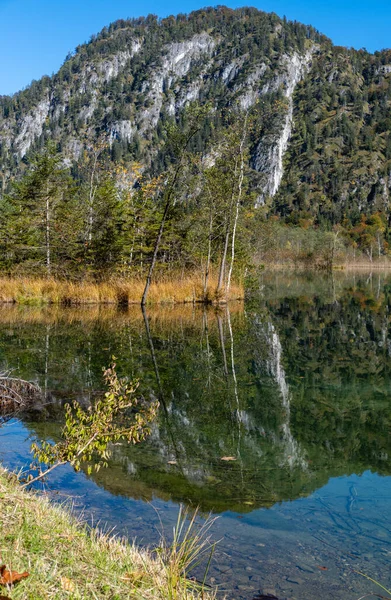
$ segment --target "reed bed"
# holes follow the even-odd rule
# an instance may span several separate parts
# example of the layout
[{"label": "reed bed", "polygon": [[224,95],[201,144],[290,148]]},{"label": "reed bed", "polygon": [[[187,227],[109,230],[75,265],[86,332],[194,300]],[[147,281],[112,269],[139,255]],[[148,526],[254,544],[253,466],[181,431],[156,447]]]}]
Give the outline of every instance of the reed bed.
[{"label": "reed bed", "polygon": [[[77,306],[98,304],[115,305],[140,304],[144,288],[144,281],[140,279],[113,280],[99,283],[86,281],[74,282],[51,279],[23,278],[0,278],[0,303],[9,303],[31,305],[56,304]],[[207,302],[214,303],[243,299],[244,291],[242,284],[233,283],[228,295],[216,296],[217,281],[211,280],[208,290],[205,295],[200,276],[192,275],[184,278],[176,278],[153,282],[149,291],[148,304],[160,304],[197,303]]]}]

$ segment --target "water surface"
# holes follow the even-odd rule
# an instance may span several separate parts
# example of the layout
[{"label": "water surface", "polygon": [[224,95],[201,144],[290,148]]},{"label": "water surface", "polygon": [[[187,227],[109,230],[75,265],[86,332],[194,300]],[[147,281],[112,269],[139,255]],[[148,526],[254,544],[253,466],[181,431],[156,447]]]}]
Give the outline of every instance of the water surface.
[{"label": "water surface", "polygon": [[[120,311],[104,307],[77,309],[0,306],[0,370],[11,367],[18,376],[38,382],[43,391],[42,401],[26,413],[4,424],[0,431],[0,460],[9,467],[18,468],[30,464],[29,447],[32,439],[56,439],[61,429],[63,404],[74,397],[86,405],[103,389],[102,370],[115,354],[120,374],[139,379],[140,394],[161,399],[160,415],[147,442],[135,447],[115,446],[109,468],[88,476],[65,467],[54,472],[48,487],[51,496],[61,500],[69,496],[86,517],[148,545],[158,542],[160,522],[169,530],[176,519],[179,502],[220,516],[213,528],[214,539],[221,539],[209,577],[226,591],[228,598],[251,600],[262,590],[283,598],[306,600],[356,599],[377,588],[353,571],[362,571],[390,587],[391,515],[391,340],[390,331],[391,279],[381,273],[358,276],[339,274],[331,278],[317,276],[263,275],[258,292],[243,306],[239,304],[217,311],[193,307],[165,308],[147,312],[146,319],[138,308]],[[222,461],[227,455],[237,460]]]}]

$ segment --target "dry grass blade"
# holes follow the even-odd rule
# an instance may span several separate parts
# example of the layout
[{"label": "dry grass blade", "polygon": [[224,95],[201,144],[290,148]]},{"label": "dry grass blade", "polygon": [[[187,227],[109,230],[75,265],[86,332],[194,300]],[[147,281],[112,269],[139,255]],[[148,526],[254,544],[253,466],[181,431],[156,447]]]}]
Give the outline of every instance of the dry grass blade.
[{"label": "dry grass blade", "polygon": [[[170,545],[163,539],[161,546],[157,551],[166,574],[168,586],[168,600],[176,600],[184,597],[179,595],[179,589],[185,589],[189,595],[184,598],[191,598],[193,592],[204,592],[206,585],[206,579],[216,543],[211,541],[210,530],[216,519],[210,517],[199,526],[198,521],[199,512],[197,508],[191,515],[188,509],[181,506],[176,524],[173,530],[173,540]],[[202,582],[188,579],[188,574],[206,561]]]},{"label": "dry grass blade", "polygon": [[[373,583],[389,594],[389,598],[391,598],[391,590],[390,590],[385,587],[380,583],[366,574],[356,570],[354,570],[354,572],[365,578]],[[387,600],[384,596],[377,595],[378,599],[379,598]],[[375,596],[376,596],[376,594],[371,594]]]}]

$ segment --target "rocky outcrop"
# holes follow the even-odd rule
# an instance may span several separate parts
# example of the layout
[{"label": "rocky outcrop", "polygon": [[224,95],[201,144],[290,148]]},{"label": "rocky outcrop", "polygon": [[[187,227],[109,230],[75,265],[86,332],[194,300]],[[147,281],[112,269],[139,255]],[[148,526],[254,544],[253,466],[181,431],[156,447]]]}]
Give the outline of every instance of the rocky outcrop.
[{"label": "rocky outcrop", "polygon": [[[79,120],[85,123],[92,117],[98,103],[100,87],[115,78],[126,66],[134,55],[140,51],[143,43],[139,40],[134,40],[129,48],[114,55],[100,60],[85,64],[78,77],[73,81],[71,86],[66,88],[58,82],[52,89],[47,88],[43,93],[42,98],[28,114],[17,119],[13,122],[0,119],[0,140],[9,150],[19,158],[23,158],[30,148],[43,133],[45,124],[50,121],[55,122],[69,110],[70,104],[78,95],[81,99],[82,108],[79,113]],[[71,153],[73,157],[79,154],[74,149],[74,142],[70,141]]]},{"label": "rocky outcrop", "polygon": [[261,91],[261,95],[271,91],[282,90],[283,94],[287,101],[287,108],[284,120],[280,125],[280,132],[278,136],[273,135],[267,136],[260,141],[256,150],[253,163],[255,170],[264,175],[264,182],[262,192],[258,198],[258,203],[263,204],[267,197],[273,197],[278,191],[283,175],[283,158],[287,149],[292,130],[293,116],[293,95],[296,87],[302,78],[306,75],[310,68],[312,56],[315,49],[314,47],[303,55],[295,53],[291,56],[284,56],[281,61],[282,73],[265,85]]},{"label": "rocky outcrop", "polygon": [[[139,128],[142,133],[157,125],[163,104],[163,94],[172,87],[174,82],[187,75],[193,64],[202,58],[209,58],[216,44],[216,40],[206,33],[202,33],[180,43],[171,44],[165,48],[161,67],[154,71],[143,85],[141,91],[147,95],[147,106],[139,115]],[[168,103],[168,112],[172,113],[183,107],[187,102],[198,99],[199,84],[195,82],[185,89],[179,88],[179,98],[177,103],[173,102]]]},{"label": "rocky outcrop", "polygon": [[36,138],[39,138],[42,133],[44,124],[49,115],[50,105],[49,99],[45,99],[40,102],[35,109],[29,113],[26,117],[22,118],[18,126],[19,132],[14,141],[14,148],[21,158],[24,156]]}]

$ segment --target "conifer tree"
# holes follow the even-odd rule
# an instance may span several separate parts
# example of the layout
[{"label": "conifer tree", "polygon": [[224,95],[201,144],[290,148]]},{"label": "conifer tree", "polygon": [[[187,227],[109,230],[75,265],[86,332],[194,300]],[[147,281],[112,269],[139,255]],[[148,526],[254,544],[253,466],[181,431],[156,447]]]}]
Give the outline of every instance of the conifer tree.
[{"label": "conifer tree", "polygon": [[[13,189],[6,199],[10,217],[10,230],[13,236],[12,249],[16,263],[30,262],[33,267],[43,267],[48,277],[52,275],[58,263],[58,259],[63,249],[67,231],[66,222],[73,211],[67,212],[67,205],[72,196],[73,184],[69,176],[68,170],[64,167],[61,155],[56,152],[55,144],[49,143],[42,152],[35,157],[32,163],[31,168],[21,180],[13,185]],[[75,232],[75,223],[71,231]]]}]

